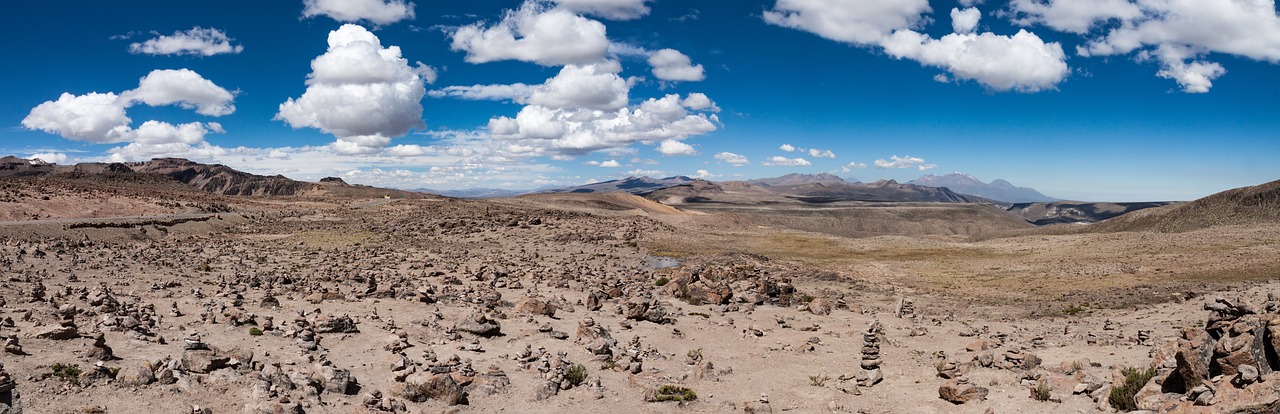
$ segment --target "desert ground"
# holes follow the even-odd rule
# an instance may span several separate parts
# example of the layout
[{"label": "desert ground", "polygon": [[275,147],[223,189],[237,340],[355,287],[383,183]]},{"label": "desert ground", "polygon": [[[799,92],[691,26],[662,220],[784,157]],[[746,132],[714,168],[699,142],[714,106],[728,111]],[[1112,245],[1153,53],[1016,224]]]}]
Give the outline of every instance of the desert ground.
[{"label": "desert ground", "polygon": [[53,413],[261,413],[613,412],[1088,413],[1137,409],[1163,412],[1280,413],[1280,224],[1265,219],[1174,231],[1037,228],[975,205],[930,203],[738,206],[674,206],[624,194],[565,194],[486,200],[329,193],[286,196],[223,196],[165,182],[14,178],[0,183],[0,336],[6,343],[0,362],[0,412]]}]

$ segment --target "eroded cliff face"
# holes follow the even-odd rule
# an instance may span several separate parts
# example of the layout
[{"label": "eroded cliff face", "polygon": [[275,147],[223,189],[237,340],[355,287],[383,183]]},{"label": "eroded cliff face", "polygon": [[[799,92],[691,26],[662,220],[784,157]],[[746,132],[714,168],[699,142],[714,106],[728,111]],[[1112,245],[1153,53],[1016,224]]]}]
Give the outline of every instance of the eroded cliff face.
[{"label": "eroded cliff face", "polygon": [[243,172],[221,165],[206,165],[183,159],[173,158],[162,158],[131,166],[135,172],[167,175],[191,187],[215,194],[249,196],[269,196],[296,195],[319,189],[317,184],[298,181],[281,176],[262,176]]}]

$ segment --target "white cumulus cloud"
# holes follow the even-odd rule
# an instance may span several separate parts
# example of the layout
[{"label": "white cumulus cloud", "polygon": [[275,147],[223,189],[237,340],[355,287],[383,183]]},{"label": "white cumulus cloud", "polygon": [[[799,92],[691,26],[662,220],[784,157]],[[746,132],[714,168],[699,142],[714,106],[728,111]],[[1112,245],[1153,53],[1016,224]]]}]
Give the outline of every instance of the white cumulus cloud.
[{"label": "white cumulus cloud", "polygon": [[791,159],[781,156],[774,156],[767,159],[762,165],[769,166],[807,166],[811,165],[811,162],[803,158],[797,158]]},{"label": "white cumulus cloud", "polygon": [[742,155],[729,152],[722,152],[714,155],[713,158],[730,164],[736,167],[750,164],[750,163],[747,157]]},{"label": "white cumulus cloud", "polygon": [[1060,43],[1047,43],[1035,34],[1023,30],[1012,36],[997,35],[989,32],[975,33],[981,13],[976,9],[956,10],[953,17],[953,27],[958,32],[936,39],[915,29],[930,21],[923,14],[931,11],[927,0],[777,0],[774,9],[765,12],[764,19],[768,23],[810,32],[825,38],[858,46],[879,47],[894,58],[914,60],[924,65],[946,69],[955,79],[976,81],[992,91],[1034,92],[1054,88],[1070,73]]},{"label": "white cumulus cloud", "polygon": [[794,152],[798,150],[798,148],[790,144],[783,144],[778,148],[782,150],[782,151],[789,152]]},{"label": "white cumulus cloud", "polygon": [[650,54],[648,60],[653,69],[653,73],[658,79],[669,81],[701,81],[706,79],[704,69],[701,64],[693,65],[691,59],[686,55],[674,49],[661,49]]},{"label": "white cumulus cloud", "polygon": [[1143,13],[1139,6],[1128,0],[1012,0],[1009,5],[1014,23],[1026,26],[1037,24],[1042,24],[1059,31],[1081,34],[1087,33],[1094,27],[1112,20],[1123,21],[1140,17]]},{"label": "white cumulus cloud", "polygon": [[610,160],[599,163],[599,166],[605,168],[619,168],[622,166],[621,165],[618,161],[614,160]]},{"label": "white cumulus cloud", "polygon": [[950,15],[952,20],[953,32],[960,34],[967,34],[975,31],[981,18],[981,12],[976,8],[968,8],[964,9],[952,8]]},{"label": "white cumulus cloud", "polygon": [[551,108],[540,105],[526,105],[514,118],[502,116],[491,119],[488,128],[493,138],[508,149],[530,156],[553,155],[575,155],[606,149],[624,148],[638,142],[652,143],[667,140],[678,140],[715,131],[718,120],[715,114],[692,113],[682,105],[679,95],[672,94],[659,99],[651,98],[639,104],[608,111],[594,110],[587,108]]},{"label": "white cumulus cloud", "polygon": [[1035,34],[1022,30],[1010,37],[987,32],[979,34],[949,34],[938,39],[910,30],[902,30],[885,39],[883,46],[886,53],[893,57],[914,60],[928,66],[938,67],[948,71],[957,79],[975,81],[994,91],[1006,91],[1035,92],[1054,88],[1071,72],[1065,61],[1065,55],[1059,43],[1046,43]]},{"label": "white cumulus cloud", "polygon": [[232,103],[234,95],[189,69],[174,70],[157,70],[140,79],[139,88],[119,93],[90,93],[83,95],[64,93],[55,101],[47,101],[33,108],[21,123],[25,128],[58,135],[68,139],[94,143],[127,143],[126,146],[109,150],[114,153],[127,148],[134,153],[141,154],[151,152],[162,145],[172,148],[203,144],[204,137],[209,133],[224,133],[222,126],[215,122],[193,122],[176,125],[164,121],[148,120],[135,129],[131,126],[132,120],[126,115],[126,109],[139,103],[155,106],[175,104],[207,116],[220,116],[233,113],[236,109]]},{"label": "white cumulus cloud", "polygon": [[650,10],[646,3],[653,0],[554,0],[560,7],[577,12],[613,20],[633,20],[649,14]]},{"label": "white cumulus cloud", "polygon": [[421,71],[409,66],[397,46],[383,47],[376,36],[359,25],[347,24],[329,34],[327,52],[312,61],[312,71],[307,80],[307,90],[296,100],[291,98],[281,104],[275,119],[282,120],[294,128],[316,128],[337,138],[333,146],[338,152],[348,154],[365,154],[377,152],[390,144],[392,138],[406,135],[410,130],[425,127],[422,117],[423,109],[421,101],[425,94],[424,79]]},{"label": "white cumulus cloud", "polygon": [[27,129],[43,131],[52,134],[56,134],[69,139],[97,143],[119,142],[126,139],[131,119],[124,113],[127,103],[114,93],[91,93],[79,96],[64,92],[57,101],[47,101],[33,108],[21,123]]},{"label": "white cumulus cloud", "polygon": [[688,144],[679,141],[668,139],[661,142],[657,148],[657,151],[668,156],[688,156],[697,155],[698,153],[695,148]]},{"label": "white cumulus cloud", "polygon": [[720,108],[704,93],[689,93],[686,98],[680,103],[684,106],[692,110],[716,112],[720,112]]},{"label": "white cumulus cloud", "polygon": [[341,22],[352,22],[366,21],[379,25],[391,24],[406,19],[413,19],[415,15],[415,3],[400,0],[303,0],[304,7],[303,14],[304,19],[324,15]]},{"label": "white cumulus cloud", "polygon": [[[1103,36],[1091,40],[1076,51],[1085,56],[1101,56],[1126,54],[1137,51],[1139,60],[1155,56],[1163,67],[1156,75],[1176,80],[1184,91],[1191,93],[1207,92],[1212,85],[1212,80],[1226,72],[1220,64],[1200,59],[1211,53],[1223,53],[1275,64],[1280,62],[1280,20],[1274,0],[1133,0],[1132,5],[1142,10],[1139,16],[1126,15],[1121,25],[1107,30]],[[1034,15],[1052,27],[1056,24],[1049,15]],[[1053,1],[1052,6],[1062,1]]]},{"label": "white cumulus cloud", "polygon": [[176,104],[185,109],[194,109],[199,114],[211,116],[221,116],[233,113],[235,109],[233,104],[234,94],[204,78],[196,72],[186,69],[176,70],[155,70],[139,80],[139,88],[122,93],[121,98],[130,101],[142,102],[152,106]]},{"label": "white cumulus cloud", "polygon": [[143,42],[129,44],[129,52],[136,54],[163,55],[191,55],[212,56],[220,54],[236,54],[243,51],[243,46],[238,44],[232,45],[233,39],[229,38],[224,31],[214,28],[202,28],[198,26],[186,31],[178,31],[171,35],[161,35]]},{"label": "white cumulus cloud", "polygon": [[856,162],[851,162],[847,164],[842,167],[842,171],[846,173],[850,172],[856,169],[864,169],[868,166],[864,163],[858,162],[854,161]]},{"label": "white cumulus cloud", "polygon": [[911,28],[919,23],[921,14],[931,11],[928,0],[777,0],[774,8],[765,12],[763,17],[766,22],[776,25],[810,32],[831,40],[858,45],[872,45],[878,43],[882,37],[895,30]]},{"label": "white cumulus cloud", "polygon": [[832,151],[828,150],[813,149],[809,149],[808,152],[811,157],[818,158],[836,158],[836,155]]},{"label": "white cumulus cloud", "polygon": [[472,63],[483,63],[506,60],[516,60],[535,63],[545,66],[556,66],[573,64],[584,65],[595,63],[603,59],[608,51],[610,44],[603,24],[560,8],[549,8],[544,4],[532,0],[526,2],[517,10],[508,10],[502,20],[492,26],[486,27],[482,22],[456,28],[450,35],[452,39],[451,46],[453,50],[466,52],[465,61]]},{"label": "white cumulus cloud", "polygon": [[936,168],[936,164],[927,164],[925,160],[921,158],[908,156],[901,157],[894,155],[888,160],[882,159],[878,159],[873,163],[877,168],[886,169],[897,169],[914,168],[918,170],[923,171]]}]

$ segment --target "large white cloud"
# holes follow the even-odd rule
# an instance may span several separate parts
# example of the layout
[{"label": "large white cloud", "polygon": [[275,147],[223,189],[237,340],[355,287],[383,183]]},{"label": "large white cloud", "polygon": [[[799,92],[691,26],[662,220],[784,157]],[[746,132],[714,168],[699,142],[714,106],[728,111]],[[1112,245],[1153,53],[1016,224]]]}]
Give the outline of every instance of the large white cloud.
[{"label": "large white cloud", "polygon": [[142,102],[152,106],[159,106],[176,104],[186,109],[193,109],[200,114],[210,116],[219,116],[231,114],[236,110],[233,104],[234,94],[204,78],[196,72],[186,69],[176,70],[155,70],[139,80],[139,88],[122,93],[121,98],[130,101]]},{"label": "large white cloud", "polygon": [[911,59],[926,65],[945,69],[958,79],[976,81],[991,90],[1033,92],[1055,88],[1070,72],[1065,60],[1065,54],[1058,43],[1046,43],[1035,34],[1022,30],[1012,37],[987,33],[949,34],[938,39],[910,30],[902,30],[894,33],[883,42],[884,51],[892,57]]},{"label": "large white cloud", "polygon": [[1275,2],[1270,0],[1213,0],[1191,1],[1143,0],[1141,4],[1147,12],[1146,16],[1109,32],[1104,38],[1090,42],[1084,55],[1124,54],[1149,45],[1156,47],[1154,54],[1164,66],[1158,76],[1176,80],[1185,92],[1196,93],[1208,92],[1214,79],[1226,72],[1219,63],[1198,60],[1200,56],[1213,52],[1230,54],[1273,63],[1280,63],[1280,16],[1276,14]]},{"label": "large white cloud", "polygon": [[491,120],[488,127],[494,139],[502,142],[505,148],[529,156],[552,155],[578,155],[600,150],[626,147],[636,143],[652,143],[668,140],[679,141],[691,136],[705,134],[716,130],[718,119],[714,114],[690,113],[688,107],[682,106],[680,96],[672,94],[659,99],[648,99],[640,104],[609,111],[580,108],[564,108],[556,109],[538,105],[526,105],[514,118],[498,117]]},{"label": "large white cloud", "polygon": [[[1040,24],[1062,31],[1090,36],[1087,44],[1077,49],[1078,54],[1085,56],[1103,56],[1128,54],[1137,51],[1138,60],[1154,59],[1162,65],[1158,76],[1173,79],[1187,92],[1208,92],[1214,79],[1227,71],[1220,64],[1202,59],[1212,53],[1223,53],[1271,63],[1280,63],[1280,20],[1274,0],[1014,0],[1011,4],[1014,22],[1025,25]],[[1101,28],[1101,35],[1092,36],[1094,28]]]},{"label": "large white cloud", "polygon": [[614,20],[630,20],[639,18],[649,14],[650,10],[646,3],[653,0],[554,0],[560,7],[577,12]]},{"label": "large white cloud", "polygon": [[[430,91],[432,97],[453,97],[471,100],[487,100],[510,101],[522,104],[538,105],[554,109],[567,109],[580,108],[610,111],[627,106],[630,88],[627,81],[618,75],[622,67],[615,61],[606,61],[588,65],[567,65],[555,76],[538,85],[529,85],[521,83],[506,85],[488,85],[452,86]],[[707,105],[696,109],[707,109],[713,104],[702,94],[690,94],[690,105]]]},{"label": "large white cloud", "polygon": [[243,45],[234,44],[224,31],[214,28],[202,28],[198,26],[186,31],[178,31],[171,35],[162,35],[142,42],[129,44],[129,52],[136,54],[165,55],[192,55],[211,56],[221,54],[236,54],[243,51]]},{"label": "large white cloud", "polygon": [[47,101],[33,108],[21,122],[25,128],[59,135],[67,139],[95,143],[126,143],[136,148],[148,148],[159,145],[190,145],[202,143],[206,134],[223,132],[221,124],[194,122],[177,125],[149,119],[135,129],[130,125],[133,121],[126,115],[126,109],[139,103],[155,106],[175,104],[207,116],[221,116],[233,113],[236,109],[232,103],[234,95],[193,71],[181,69],[177,70],[157,70],[140,79],[139,88],[119,93],[90,93],[83,95],[64,93],[55,101]]},{"label": "large white cloud", "polygon": [[415,15],[415,4],[404,0],[303,0],[304,6],[303,17],[308,18],[323,15],[341,22],[352,22],[367,21],[379,25],[385,25],[408,19],[413,19]]},{"label": "large white cloud", "polygon": [[63,92],[57,101],[47,101],[35,107],[21,122],[25,128],[58,135],[69,139],[97,143],[106,143],[119,142],[127,139],[128,126],[131,121],[125,112],[126,104],[119,96],[113,93],[92,93],[78,96]]},{"label": "large white cloud", "polygon": [[920,22],[922,14],[931,11],[928,0],[777,0],[774,8],[765,12],[763,16],[766,22],[780,26],[807,31],[831,40],[858,45],[873,45],[879,42],[881,38],[895,30],[912,28]]},{"label": "large white cloud", "polygon": [[508,10],[502,20],[492,26],[487,27],[481,22],[457,28],[450,33],[452,50],[467,52],[466,61],[472,63],[483,63],[506,60],[516,60],[535,63],[545,66],[556,66],[573,64],[582,65],[595,63],[602,60],[608,52],[610,44],[603,24],[576,14],[570,10],[549,7],[545,4],[531,0],[525,2],[518,10]]},{"label": "large white cloud", "polygon": [[608,61],[601,63],[581,66],[571,65],[563,67],[557,76],[547,80],[544,84],[533,89],[527,100],[528,103],[557,109],[574,108],[582,108],[606,111],[616,110],[625,107],[628,103],[629,85],[618,74],[622,68],[617,62]]},{"label": "large white cloud", "polygon": [[975,33],[981,14],[977,9],[953,10],[953,29],[959,32],[937,39],[913,29],[929,21],[923,14],[931,11],[927,0],[777,0],[775,7],[764,14],[765,22],[810,32],[826,38],[858,46],[880,46],[891,56],[918,61],[922,64],[948,70],[956,79],[977,81],[989,90],[1031,92],[1055,88],[1069,73],[1060,44],[1045,42],[1035,34],[1023,30],[1012,36],[997,35],[992,33]]},{"label": "large white cloud", "polygon": [[402,136],[414,129],[424,128],[422,99],[425,94],[423,64],[412,68],[396,46],[383,47],[376,36],[361,26],[348,24],[328,34],[328,51],[311,62],[312,72],[306,81],[307,89],[299,99],[290,99],[280,105],[276,119],[284,121],[294,128],[317,128],[338,138],[333,147],[340,152],[349,154],[377,152],[390,143],[392,138]]},{"label": "large white cloud", "polygon": [[658,79],[669,81],[703,81],[706,77],[702,64],[693,65],[691,59],[686,55],[674,49],[662,49],[649,54],[648,61],[653,69],[653,73]]},{"label": "large white cloud", "polygon": [[1138,6],[1129,0],[1012,0],[1009,5],[1013,22],[1022,25],[1043,24],[1058,31],[1085,34],[1097,25],[1114,20],[1121,21],[1133,19],[1142,16],[1143,12]]}]

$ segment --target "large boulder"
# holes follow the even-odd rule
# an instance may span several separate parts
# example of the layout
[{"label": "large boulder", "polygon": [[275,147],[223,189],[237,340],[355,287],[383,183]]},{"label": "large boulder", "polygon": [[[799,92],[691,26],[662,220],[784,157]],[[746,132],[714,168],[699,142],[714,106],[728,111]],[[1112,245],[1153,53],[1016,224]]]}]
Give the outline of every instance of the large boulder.
[{"label": "large boulder", "polygon": [[974,385],[963,379],[953,379],[943,384],[939,389],[939,397],[954,404],[963,404],[972,401],[985,399],[989,391],[986,388]]},{"label": "large boulder", "polygon": [[182,368],[189,372],[206,374],[219,369],[225,368],[230,360],[230,357],[222,355],[215,350],[201,349],[203,350],[185,350],[182,356],[181,363]]},{"label": "large boulder", "polygon": [[497,321],[490,319],[482,312],[473,312],[466,317],[455,326],[458,331],[464,332],[483,337],[488,337],[500,335],[501,331],[500,325]]},{"label": "large boulder", "polygon": [[557,307],[557,306],[541,299],[530,297],[525,297],[515,304],[515,311],[522,313],[538,315],[542,315],[550,317],[554,317]]},{"label": "large boulder", "polygon": [[424,402],[429,399],[440,401],[450,405],[454,405],[465,402],[465,392],[463,387],[456,382],[452,376],[447,373],[433,374],[424,372],[409,376],[403,384],[397,384],[393,389],[393,393],[399,397],[414,402]]},{"label": "large boulder", "polygon": [[134,387],[145,386],[157,380],[154,373],[150,367],[144,364],[135,363],[126,365],[120,368],[116,375],[116,382],[125,387]]},{"label": "large boulder", "polygon": [[318,369],[316,380],[322,385],[325,392],[347,395],[351,395],[355,393],[356,380],[348,370],[338,369],[332,366],[323,366]]}]

